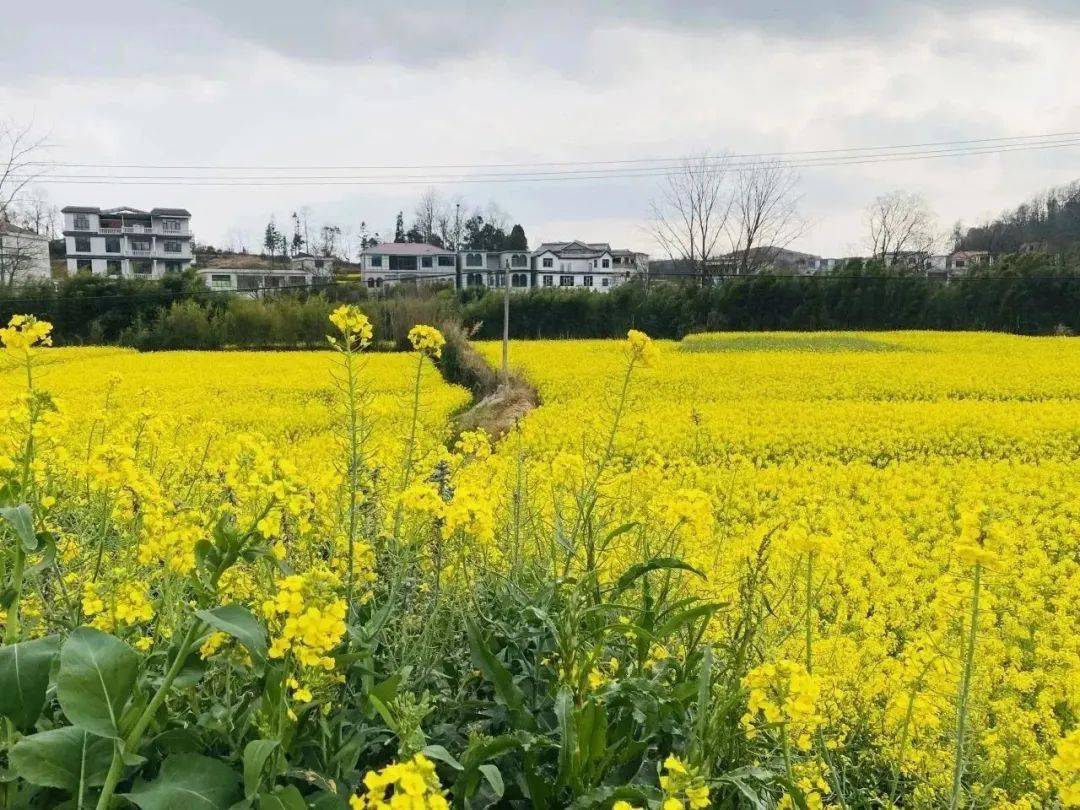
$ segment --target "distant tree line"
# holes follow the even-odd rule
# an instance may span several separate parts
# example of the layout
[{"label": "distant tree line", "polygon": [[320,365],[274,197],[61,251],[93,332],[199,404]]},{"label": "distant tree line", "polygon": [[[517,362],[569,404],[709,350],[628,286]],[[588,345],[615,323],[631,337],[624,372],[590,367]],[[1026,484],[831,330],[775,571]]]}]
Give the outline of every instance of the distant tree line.
[{"label": "distant tree line", "polygon": [[[653,279],[627,283],[606,294],[541,288],[512,296],[510,332],[514,338],[599,338],[623,336],[628,328],[641,329],[656,337],[678,339],[692,332],[711,330],[875,330],[898,329],[989,330],[1029,334],[1080,333],[1080,260],[1054,254],[1015,255],[946,284],[917,274],[890,273],[879,262],[854,260],[830,276],[759,275],[729,278],[710,286]],[[498,339],[502,328],[502,294],[498,291],[455,290],[449,287],[398,287],[370,298],[366,289],[354,283],[340,283],[314,292],[297,289],[257,300],[208,290],[192,272],[154,282],[86,276],[15,290],[0,290],[0,320],[25,311],[54,322],[56,344],[123,344],[143,349],[216,348],[319,348],[324,346],[328,313],[341,301],[357,302],[374,322],[381,348],[405,348],[407,331],[415,324],[459,321],[481,338]]]},{"label": "distant tree line", "polygon": [[1025,250],[1059,252],[1077,248],[1080,244],[1080,180],[1054,188],[1013,209],[974,227],[965,228],[959,222],[954,230],[954,239],[960,249],[986,251],[995,256]]}]

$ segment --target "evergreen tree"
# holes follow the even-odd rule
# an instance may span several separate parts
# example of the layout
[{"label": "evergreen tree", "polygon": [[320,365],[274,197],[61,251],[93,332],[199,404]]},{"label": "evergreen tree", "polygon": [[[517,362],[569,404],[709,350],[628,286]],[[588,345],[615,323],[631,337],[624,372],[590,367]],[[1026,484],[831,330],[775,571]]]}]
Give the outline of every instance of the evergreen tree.
[{"label": "evergreen tree", "polygon": [[395,233],[394,242],[399,243],[406,242],[406,236],[403,217],[403,212],[399,211],[397,215],[395,226]]},{"label": "evergreen tree", "polygon": [[519,224],[515,224],[512,228],[508,237],[505,244],[507,250],[528,250],[528,242],[523,227]]}]

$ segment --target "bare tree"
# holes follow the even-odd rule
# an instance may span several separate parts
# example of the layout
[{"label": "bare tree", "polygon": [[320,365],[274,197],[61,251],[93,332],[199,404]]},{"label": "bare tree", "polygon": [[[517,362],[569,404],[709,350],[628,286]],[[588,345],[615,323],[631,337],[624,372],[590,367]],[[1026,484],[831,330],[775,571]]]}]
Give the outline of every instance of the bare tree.
[{"label": "bare tree", "polygon": [[33,182],[42,175],[42,165],[39,159],[39,154],[46,146],[45,140],[33,134],[32,125],[19,126],[12,123],[0,121],[0,220],[8,219],[9,209],[17,202],[24,191]]},{"label": "bare tree", "polygon": [[464,199],[459,195],[452,200],[444,204],[438,214],[436,226],[444,247],[456,251],[462,243],[466,218],[466,205]]},{"label": "bare tree", "polygon": [[733,201],[728,185],[728,162],[726,157],[705,155],[684,160],[680,168],[667,176],[662,183],[657,196],[651,201],[653,238],[675,263],[680,262],[695,272],[703,283],[708,275],[710,260],[716,258],[716,251],[725,232]]},{"label": "bare tree", "polygon": [[414,212],[414,223],[413,227],[418,234],[421,241],[426,244],[434,244],[435,240],[439,240],[438,226],[445,204],[436,188],[428,188],[421,197]]},{"label": "bare tree", "polygon": [[895,191],[876,198],[867,208],[868,242],[873,257],[893,265],[904,253],[920,252],[931,253],[938,238],[936,231],[935,218],[926,201],[920,194]]},{"label": "bare tree", "polygon": [[780,252],[805,233],[806,223],[797,210],[802,195],[798,191],[799,177],[793,170],[779,163],[768,163],[739,169],[734,191],[732,216],[730,222],[730,235],[733,257],[737,274],[749,274],[773,263]]}]

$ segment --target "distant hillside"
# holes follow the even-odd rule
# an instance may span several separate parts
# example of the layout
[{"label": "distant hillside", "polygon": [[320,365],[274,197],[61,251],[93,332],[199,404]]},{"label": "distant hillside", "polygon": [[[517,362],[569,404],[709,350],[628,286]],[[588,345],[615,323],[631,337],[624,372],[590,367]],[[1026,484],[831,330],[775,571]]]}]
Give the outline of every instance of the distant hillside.
[{"label": "distant hillside", "polygon": [[1080,180],[1054,188],[980,226],[963,229],[959,226],[956,235],[959,249],[988,251],[992,254],[1041,251],[1062,252],[1080,248]]}]

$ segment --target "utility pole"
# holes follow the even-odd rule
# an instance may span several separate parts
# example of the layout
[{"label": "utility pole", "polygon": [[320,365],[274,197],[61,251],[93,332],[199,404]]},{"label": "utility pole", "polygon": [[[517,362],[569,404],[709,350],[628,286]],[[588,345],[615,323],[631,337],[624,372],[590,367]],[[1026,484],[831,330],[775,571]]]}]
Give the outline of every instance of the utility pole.
[{"label": "utility pole", "polygon": [[510,299],[510,263],[508,259],[505,261],[504,274],[504,289],[503,312],[504,317],[503,328],[502,355],[502,372],[504,385],[509,380],[508,357],[509,323]]}]

